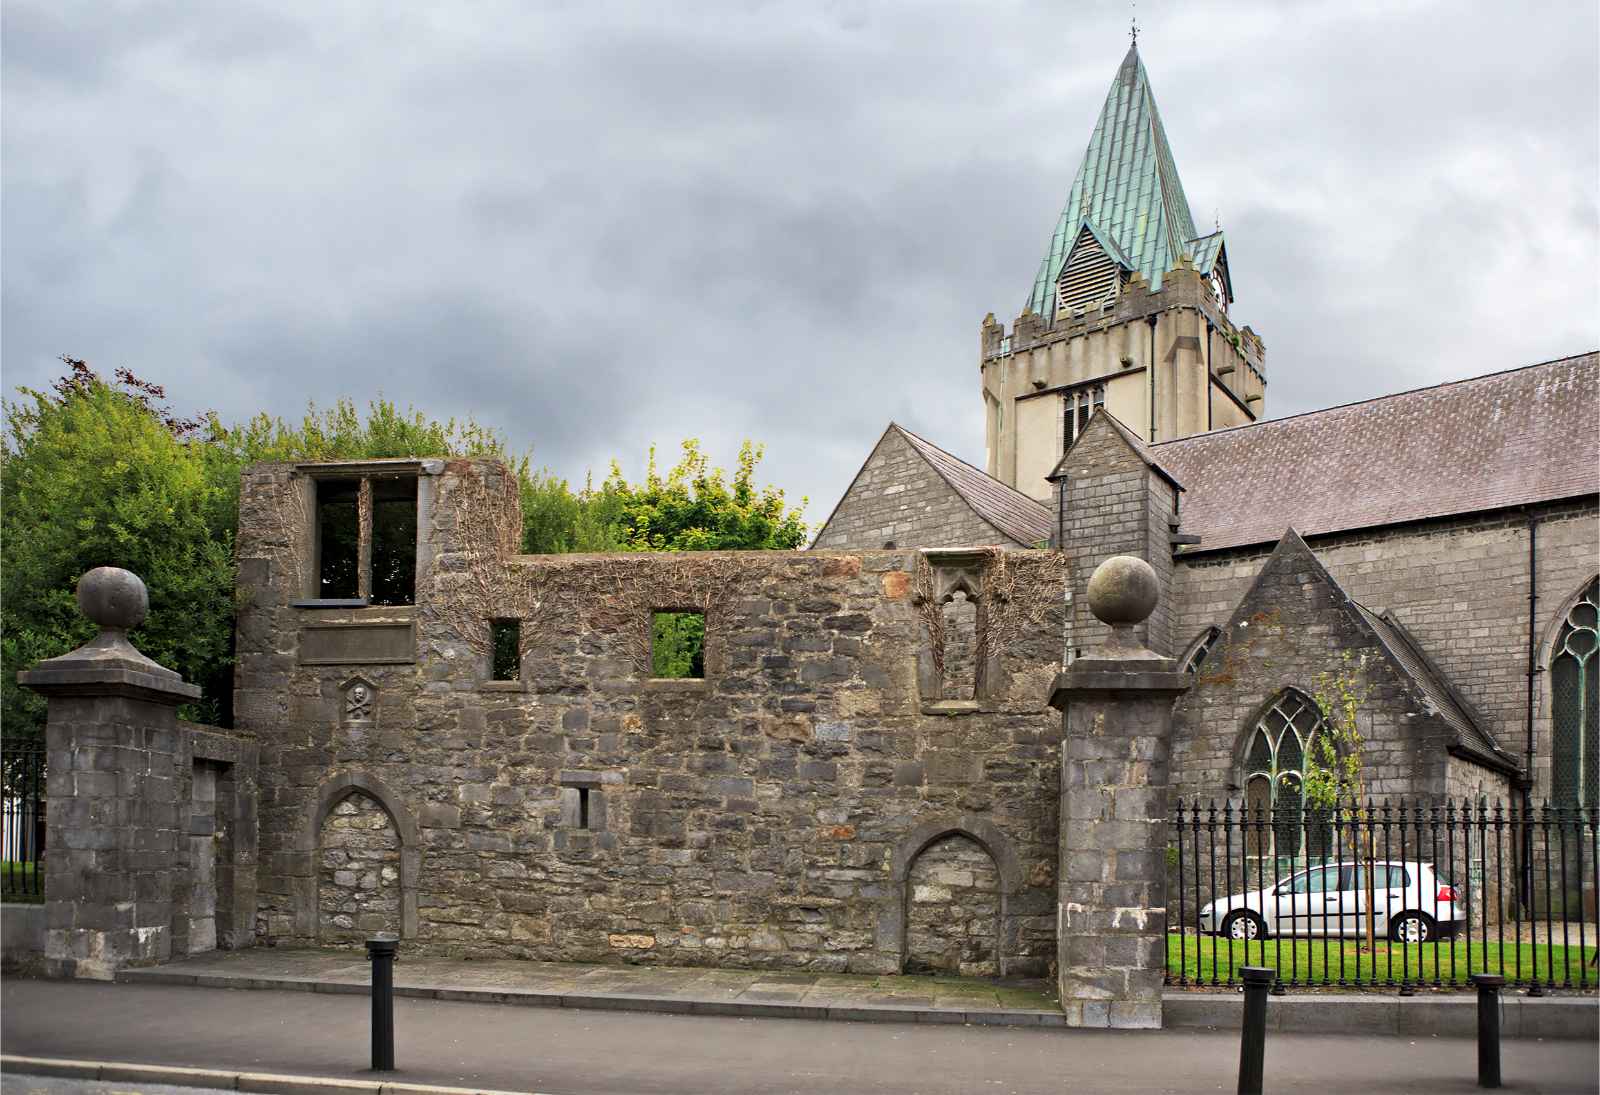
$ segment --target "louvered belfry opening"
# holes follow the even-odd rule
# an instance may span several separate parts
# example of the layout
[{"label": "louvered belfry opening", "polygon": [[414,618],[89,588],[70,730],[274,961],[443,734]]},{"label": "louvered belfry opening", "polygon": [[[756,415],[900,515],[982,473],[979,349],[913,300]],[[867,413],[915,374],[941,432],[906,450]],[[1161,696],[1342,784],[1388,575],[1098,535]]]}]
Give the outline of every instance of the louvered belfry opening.
[{"label": "louvered belfry opening", "polygon": [[1070,315],[1091,308],[1097,308],[1105,301],[1116,297],[1122,280],[1120,267],[1094,237],[1086,225],[1076,240],[1057,284],[1057,316]]}]

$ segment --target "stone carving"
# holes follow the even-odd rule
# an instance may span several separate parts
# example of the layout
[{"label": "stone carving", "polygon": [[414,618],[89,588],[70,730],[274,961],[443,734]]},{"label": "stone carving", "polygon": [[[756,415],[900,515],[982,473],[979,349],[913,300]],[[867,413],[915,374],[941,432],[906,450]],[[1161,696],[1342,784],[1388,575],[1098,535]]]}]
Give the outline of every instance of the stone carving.
[{"label": "stone carving", "polygon": [[376,690],[374,685],[360,678],[355,678],[344,685],[344,698],[342,719],[345,723],[372,721]]}]

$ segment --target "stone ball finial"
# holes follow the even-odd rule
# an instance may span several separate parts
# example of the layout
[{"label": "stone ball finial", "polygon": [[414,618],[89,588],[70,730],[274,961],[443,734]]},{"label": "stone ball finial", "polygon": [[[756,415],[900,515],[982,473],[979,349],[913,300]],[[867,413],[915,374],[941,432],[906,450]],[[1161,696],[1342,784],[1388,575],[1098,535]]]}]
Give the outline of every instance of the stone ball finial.
[{"label": "stone ball finial", "polygon": [[1097,619],[1112,626],[1133,626],[1146,620],[1155,609],[1159,598],[1159,582],[1153,567],[1145,560],[1129,556],[1112,556],[1096,567],[1088,583],[1087,592],[1090,610]]},{"label": "stone ball finial", "polygon": [[122,568],[103,566],[90,570],[81,577],[77,585],[77,603],[82,614],[104,629],[126,631],[139,626],[148,614],[149,601],[146,585],[136,574]]}]

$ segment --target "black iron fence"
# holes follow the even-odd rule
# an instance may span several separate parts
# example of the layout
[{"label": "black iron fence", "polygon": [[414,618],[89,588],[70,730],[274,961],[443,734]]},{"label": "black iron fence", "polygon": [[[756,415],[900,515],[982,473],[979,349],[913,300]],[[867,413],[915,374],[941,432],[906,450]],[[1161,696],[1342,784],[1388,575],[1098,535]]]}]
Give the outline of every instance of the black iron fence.
[{"label": "black iron fence", "polygon": [[44,883],[46,759],[44,743],[37,739],[0,738],[0,896],[7,900],[42,900]]},{"label": "black iron fence", "polygon": [[1600,889],[1596,808],[1529,807],[1481,802],[1351,804],[1329,809],[1275,808],[1233,801],[1198,803],[1179,801],[1172,816],[1168,857],[1167,982],[1179,986],[1234,986],[1246,964],[1275,968],[1278,988],[1300,987],[1466,988],[1470,973],[1496,973],[1536,995],[1550,989],[1594,990],[1600,983],[1597,961],[1596,896]]}]

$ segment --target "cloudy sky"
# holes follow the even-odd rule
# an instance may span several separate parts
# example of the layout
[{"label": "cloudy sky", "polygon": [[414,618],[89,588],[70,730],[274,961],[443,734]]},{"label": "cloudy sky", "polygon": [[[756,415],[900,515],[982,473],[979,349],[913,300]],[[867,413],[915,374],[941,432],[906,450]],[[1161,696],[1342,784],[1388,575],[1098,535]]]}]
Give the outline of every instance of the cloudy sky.
[{"label": "cloudy sky", "polygon": [[[821,521],[890,418],[981,462],[978,328],[989,310],[1008,323],[1020,309],[1127,39],[1128,2],[702,3],[125,3],[6,0],[2,26],[3,386],[46,384],[66,353],[163,382],[182,409],[216,409],[226,419],[379,393],[439,416],[474,416],[574,479],[618,456],[636,472],[646,447],[697,435],[725,462],[745,436],[766,443],[765,473]],[[1600,31],[1594,2],[1168,2],[1140,0],[1141,48],[1196,220],[1226,228],[1240,319],[1265,338],[1272,417],[1528,363],[1599,346]]]}]

